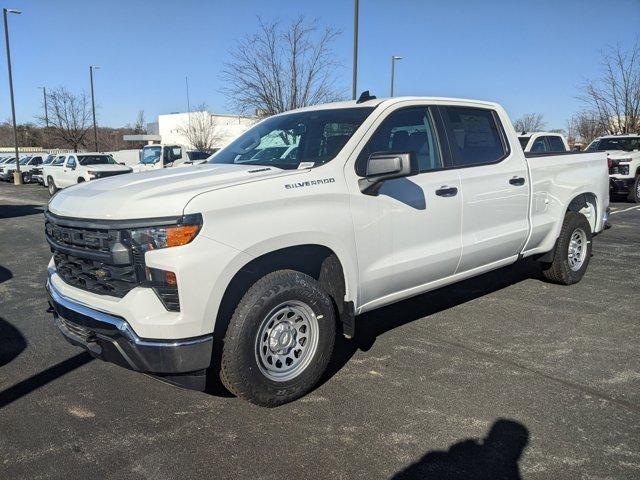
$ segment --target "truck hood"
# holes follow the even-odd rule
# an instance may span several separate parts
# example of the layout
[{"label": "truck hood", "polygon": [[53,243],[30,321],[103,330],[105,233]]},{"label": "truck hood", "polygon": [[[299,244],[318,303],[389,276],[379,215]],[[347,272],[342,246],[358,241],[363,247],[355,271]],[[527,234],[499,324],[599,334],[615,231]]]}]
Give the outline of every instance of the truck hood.
[{"label": "truck hood", "polygon": [[282,170],[272,167],[217,164],[204,164],[181,169],[167,168],[144,172],[110,177],[103,179],[84,182],[60,191],[49,201],[48,209],[54,214],[68,217],[94,219],[130,219],[153,218],[182,215],[184,207],[195,196],[209,191],[268,178],[300,174],[306,170]]}]

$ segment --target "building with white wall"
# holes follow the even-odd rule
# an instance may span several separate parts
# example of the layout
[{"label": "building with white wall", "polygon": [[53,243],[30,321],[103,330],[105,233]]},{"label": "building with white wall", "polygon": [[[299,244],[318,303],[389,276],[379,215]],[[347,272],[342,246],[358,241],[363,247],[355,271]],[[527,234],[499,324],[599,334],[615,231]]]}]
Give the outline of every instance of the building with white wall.
[{"label": "building with white wall", "polygon": [[193,112],[189,113],[177,113],[158,115],[158,134],[161,138],[161,142],[166,144],[173,143],[192,147],[187,137],[185,136],[184,131],[189,126],[190,116],[195,123],[198,121],[197,116],[206,115],[210,115],[211,125],[216,138],[216,143],[215,148],[221,148],[236,138],[256,122],[256,118],[233,115],[214,114],[209,112]]}]

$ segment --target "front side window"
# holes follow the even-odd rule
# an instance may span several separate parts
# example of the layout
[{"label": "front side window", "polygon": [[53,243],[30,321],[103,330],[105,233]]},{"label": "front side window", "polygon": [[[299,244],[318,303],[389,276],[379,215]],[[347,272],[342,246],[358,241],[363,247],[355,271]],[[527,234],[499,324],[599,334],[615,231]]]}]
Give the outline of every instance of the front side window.
[{"label": "front side window", "polygon": [[76,164],[76,160],[75,157],[71,156],[70,156],[67,161],[67,167],[71,168],[75,168]]},{"label": "front side window", "polygon": [[548,151],[548,149],[545,140],[546,137],[538,137],[534,142],[530,151],[533,153],[544,153]]},{"label": "front side window", "polygon": [[84,166],[95,165],[112,164],[116,164],[115,160],[109,155],[80,155],[78,159],[79,164]]},{"label": "front side window", "polygon": [[208,163],[219,164],[235,164],[269,166],[284,169],[297,169],[302,163],[306,166],[316,166],[324,164],[336,157],[357,129],[373,110],[372,106],[352,108],[317,110],[280,115],[272,117],[254,126],[210,159]]},{"label": "front side window", "polygon": [[566,148],[563,141],[561,137],[557,136],[549,136],[548,139],[550,150],[552,152],[562,152],[566,151]]},{"label": "front side window", "polygon": [[369,140],[357,159],[356,168],[356,173],[361,176],[365,176],[367,159],[374,153],[413,153],[418,160],[421,172],[439,169],[443,167],[437,135],[428,107],[412,107],[393,112],[387,117]]},{"label": "front side window", "polygon": [[454,164],[459,167],[496,163],[505,157],[508,151],[497,116],[492,110],[478,108],[445,106],[441,107],[454,157]]}]

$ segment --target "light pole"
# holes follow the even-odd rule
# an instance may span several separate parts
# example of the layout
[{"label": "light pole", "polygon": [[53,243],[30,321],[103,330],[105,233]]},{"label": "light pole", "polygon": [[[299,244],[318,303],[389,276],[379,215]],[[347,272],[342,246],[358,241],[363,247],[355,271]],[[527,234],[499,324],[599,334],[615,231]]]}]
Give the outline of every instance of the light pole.
[{"label": "light pole", "polygon": [[394,90],[395,70],[395,63],[397,60],[401,60],[403,57],[393,55],[391,58],[391,71],[390,92],[390,97],[394,97]]},{"label": "light pole", "polygon": [[90,76],[91,90],[92,108],[93,120],[94,138],[95,150],[97,153],[98,149],[97,125],[96,123],[95,102],[94,94],[93,71],[95,69],[99,69],[99,66],[90,66]]},{"label": "light pole", "polygon": [[14,184],[18,185],[22,184],[22,177],[20,173],[19,154],[17,136],[17,129],[15,109],[14,93],[13,89],[12,70],[10,52],[9,37],[7,15],[8,13],[21,14],[21,11],[11,9],[3,8],[3,15],[5,34],[6,51],[7,59],[9,82],[11,104],[14,142],[16,166],[16,170],[14,173]]},{"label": "light pole", "polygon": [[358,52],[358,37],[359,15],[359,0],[354,0],[354,27],[353,50],[353,74],[352,83],[352,99],[356,101],[357,91],[357,74]]},{"label": "light pole", "polygon": [[49,126],[48,116],[47,97],[46,92],[46,88],[47,87],[43,86],[41,87],[37,87],[42,89],[43,91],[44,106],[45,114],[45,123],[47,130]]}]

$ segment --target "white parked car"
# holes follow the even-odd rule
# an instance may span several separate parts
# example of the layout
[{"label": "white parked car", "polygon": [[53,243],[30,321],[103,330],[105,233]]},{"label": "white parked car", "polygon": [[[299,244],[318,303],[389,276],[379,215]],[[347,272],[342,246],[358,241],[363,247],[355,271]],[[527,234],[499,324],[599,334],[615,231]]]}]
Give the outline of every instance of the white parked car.
[{"label": "white parked car", "polygon": [[133,172],[131,168],[118,164],[110,155],[99,153],[71,153],[62,156],[62,162],[56,166],[60,165],[60,168],[55,168],[53,162],[47,170],[47,174],[45,182],[51,195],[55,194],[59,189],[65,188],[79,183],[101,178],[124,174]]},{"label": "white parked car", "polygon": [[543,154],[550,153],[556,153],[569,152],[570,150],[566,137],[562,134],[550,132],[523,132],[518,135],[519,141],[525,153],[539,153]]},{"label": "white parked car", "polygon": [[606,152],[608,157],[609,167],[611,193],[614,194],[627,196],[628,200],[636,203],[640,203],[640,135],[636,134],[629,134],[627,135],[604,136],[595,140],[587,147],[586,151],[591,152]]},{"label": "white parked car", "polygon": [[[231,392],[251,402],[268,407],[288,402],[308,392],[322,375],[331,357],[336,331],[354,337],[356,315],[532,257],[538,259],[548,280],[567,285],[581,281],[592,255],[592,237],[605,228],[609,199],[607,163],[604,152],[525,156],[505,110],[498,104],[471,100],[413,97],[382,99],[363,95],[360,100],[305,108],[273,116],[258,123],[203,164],[186,169],[164,169],[86,183],[53,196],[46,212],[46,238],[54,254],[48,266],[47,290],[57,326],[68,341],[89,351],[92,355],[191,388],[204,388],[206,370],[212,368]],[[276,136],[286,137],[299,146],[294,158],[270,157],[247,162],[248,155],[272,144]]]},{"label": "white parked car", "polygon": [[31,173],[31,181],[39,183],[40,185],[44,185],[43,170],[46,166],[50,165],[59,155],[53,154],[49,154],[44,157],[41,165],[32,169],[30,173]]},{"label": "white parked car", "polygon": [[[33,153],[26,157],[23,157],[20,161],[20,172],[22,177],[23,183],[31,183],[33,174],[42,166],[44,160],[49,154],[42,152],[39,153]],[[13,175],[16,169],[15,163],[7,167],[6,172],[7,179],[10,181],[13,179]]]}]

